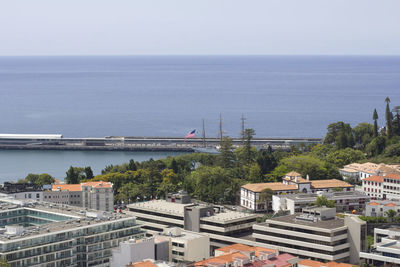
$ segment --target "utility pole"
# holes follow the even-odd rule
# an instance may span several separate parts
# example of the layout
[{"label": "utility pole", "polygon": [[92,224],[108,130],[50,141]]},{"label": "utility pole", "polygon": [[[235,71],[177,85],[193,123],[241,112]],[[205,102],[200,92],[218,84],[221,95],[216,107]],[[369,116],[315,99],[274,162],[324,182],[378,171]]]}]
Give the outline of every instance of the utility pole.
[{"label": "utility pole", "polygon": [[222,116],[220,112],[220,119],[219,128],[219,132],[220,142],[222,143],[223,134],[222,127]]},{"label": "utility pole", "polygon": [[205,121],[206,120],[202,119],[202,126],[203,130],[202,134],[203,142],[203,147],[206,147],[206,142],[205,138],[206,140],[205,125]]},{"label": "utility pole", "polygon": [[242,113],[241,122],[241,130],[242,144],[244,144],[245,140],[244,129],[245,131],[245,121],[246,119]]}]

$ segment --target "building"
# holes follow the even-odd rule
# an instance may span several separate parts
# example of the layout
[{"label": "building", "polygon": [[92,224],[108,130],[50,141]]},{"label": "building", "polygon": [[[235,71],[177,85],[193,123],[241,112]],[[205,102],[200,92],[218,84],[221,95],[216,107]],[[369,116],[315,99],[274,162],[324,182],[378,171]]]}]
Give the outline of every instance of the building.
[{"label": "building", "polygon": [[400,174],[387,174],[384,176],[371,176],[363,180],[362,185],[362,190],[368,195],[376,199],[385,199],[400,200]]},{"label": "building", "polygon": [[279,251],[264,248],[260,247],[256,247],[248,246],[240,244],[234,244],[229,246],[218,249],[216,251],[215,257],[210,258],[193,264],[195,266],[213,266],[217,267],[234,266],[257,267],[268,266],[275,267],[294,266],[300,260],[294,256],[287,253],[279,254]]},{"label": "building", "polygon": [[355,216],[346,216],[344,219],[336,218],[336,208],[310,208],[304,209],[302,213],[274,218],[268,220],[264,223],[254,225],[253,237],[257,243],[263,243],[275,248],[281,252],[289,253],[302,258],[308,258],[324,262],[328,261],[349,262],[352,264],[359,264],[359,251],[365,251],[366,223]]},{"label": "building", "polygon": [[356,181],[359,181],[369,177],[377,175],[380,176],[384,176],[388,174],[400,174],[400,164],[394,165],[390,165],[382,163],[378,164],[368,162],[366,163],[354,163],[346,165],[341,169],[340,168],[339,172],[344,179],[352,179]]},{"label": "building", "polygon": [[57,204],[20,201],[8,198],[0,198],[0,256],[5,258],[11,267],[30,266],[83,266],[109,266],[113,248],[118,247],[120,243],[127,240],[144,236],[144,232],[134,218],[126,215],[100,211],[85,211],[73,206]]},{"label": "building", "polygon": [[347,191],[343,192],[319,192],[312,194],[301,194],[279,195],[273,195],[272,202],[272,208],[275,212],[284,211],[288,211],[292,214],[299,212],[306,208],[315,203],[317,197],[321,196],[325,196],[328,200],[332,200],[335,202],[336,212],[342,212],[356,210],[364,210],[366,205],[370,201],[370,197],[362,192],[354,191]]},{"label": "building", "polygon": [[398,215],[400,212],[400,203],[399,201],[381,200],[374,200],[366,205],[365,216],[378,217],[382,216],[383,217],[387,217],[387,211],[392,210],[394,210]]},{"label": "building", "polygon": [[267,189],[271,189],[274,193],[276,195],[284,194],[303,193],[311,194],[320,191],[331,192],[338,187],[344,191],[354,191],[354,186],[346,182],[337,179],[319,180],[311,180],[307,177],[306,179],[302,178],[300,174],[296,172],[291,172],[282,177],[282,182],[268,183],[256,183],[243,185],[241,188],[241,201],[240,199],[241,206],[256,212],[261,211],[272,210],[272,202],[267,210],[265,202],[260,200],[260,195],[263,190]]},{"label": "building", "polygon": [[25,199],[30,200],[43,201],[43,189],[38,186],[34,184],[26,183],[15,183],[5,182],[0,188],[0,194],[4,195],[5,196],[11,196],[17,199]]},{"label": "building", "polygon": [[396,228],[383,229],[375,228],[374,231],[374,249],[370,252],[360,252],[360,257],[362,261],[373,266],[400,266],[400,229]]},{"label": "building", "polygon": [[78,184],[52,184],[51,190],[47,190],[43,192],[43,201],[50,202],[60,204],[66,204],[85,208],[89,209],[93,209],[107,211],[112,211],[114,207],[113,187],[112,183],[108,182],[99,181],[97,182],[89,182]]},{"label": "building", "polygon": [[138,262],[131,263],[124,266],[131,267],[174,267],[175,265],[171,263],[160,261],[156,261],[149,259],[146,260]]},{"label": "building", "polygon": [[312,260],[306,259],[304,259],[300,261],[299,260],[298,267],[358,267],[358,266],[351,264],[343,263],[339,263],[332,261],[333,262],[328,262],[326,263]]},{"label": "building", "polygon": [[211,247],[220,247],[238,242],[238,237],[246,235],[251,235],[252,231],[252,225],[255,223],[258,215],[229,210],[222,206],[191,203],[191,200],[186,193],[182,192],[175,195],[174,200],[167,197],[167,200],[153,200],[144,202],[140,202],[128,205],[129,211],[140,221],[144,222],[143,228],[152,233],[162,232],[165,227],[178,227],[188,231],[207,234],[210,239]]},{"label": "building", "polygon": [[145,238],[137,240],[135,239],[127,241],[121,243],[119,248],[113,250],[113,255],[111,263],[111,267],[125,266],[130,263],[142,261],[146,259],[152,259],[156,261],[171,262],[185,264],[205,259],[210,257],[210,244],[209,237],[205,235],[183,230],[176,228],[165,228],[163,232],[149,238]]}]

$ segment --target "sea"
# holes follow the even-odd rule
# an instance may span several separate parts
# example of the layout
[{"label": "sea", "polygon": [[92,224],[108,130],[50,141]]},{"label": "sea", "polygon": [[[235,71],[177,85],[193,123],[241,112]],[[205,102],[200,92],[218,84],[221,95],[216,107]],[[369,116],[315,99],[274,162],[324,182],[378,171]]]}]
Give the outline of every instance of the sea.
[{"label": "sea", "polygon": [[[378,110],[380,126],[384,124],[385,97],[390,97],[392,107],[400,104],[400,57],[396,56],[71,56],[64,56],[38,57],[0,57],[0,133],[61,134],[65,137],[144,136],[183,136],[196,128],[196,135],[202,135],[202,119],[204,119],[206,136],[217,136],[219,120],[221,114],[224,135],[239,136],[241,127],[241,117],[245,117],[245,127],[255,129],[257,137],[324,137],[328,123],[343,121],[355,126],[358,122],[371,122],[374,108]],[[49,173],[62,180],[69,166],[92,166],[96,174],[107,165],[125,162],[132,158],[136,160],[165,157],[175,153],[121,152],[0,151],[0,182],[24,177],[29,173]]]}]

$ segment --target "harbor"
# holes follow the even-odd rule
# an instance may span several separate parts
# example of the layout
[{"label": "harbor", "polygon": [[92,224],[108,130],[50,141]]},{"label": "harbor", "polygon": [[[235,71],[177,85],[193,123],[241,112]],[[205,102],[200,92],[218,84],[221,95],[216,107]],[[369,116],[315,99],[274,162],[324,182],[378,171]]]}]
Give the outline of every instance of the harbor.
[{"label": "harbor", "polygon": [[[65,138],[60,134],[0,134],[0,149],[5,150],[60,150],[93,151],[160,151],[183,152],[203,152],[210,153],[217,152],[217,149],[220,144],[221,139],[213,137],[206,138],[160,137],[144,137],[108,136],[100,138]],[[318,138],[260,138],[253,138],[251,142],[257,149],[266,149],[270,146],[272,149],[281,150],[288,150],[292,146],[303,144],[308,145],[322,143],[322,139]],[[242,138],[232,138],[233,146],[237,147],[241,146],[244,142]]]}]

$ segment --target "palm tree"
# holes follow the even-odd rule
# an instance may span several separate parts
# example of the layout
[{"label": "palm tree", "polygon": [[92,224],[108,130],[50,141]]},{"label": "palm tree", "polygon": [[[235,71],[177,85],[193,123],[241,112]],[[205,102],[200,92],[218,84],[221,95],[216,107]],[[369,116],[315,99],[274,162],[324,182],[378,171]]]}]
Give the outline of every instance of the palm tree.
[{"label": "palm tree", "polygon": [[260,192],[260,202],[264,202],[267,212],[269,211],[269,207],[272,200],[272,196],[274,195],[274,191],[268,187]]},{"label": "palm tree", "polygon": [[386,211],[385,210],[385,215],[391,220],[389,221],[393,221],[393,219],[396,215],[398,213],[394,210],[390,209]]},{"label": "palm tree", "polygon": [[376,110],[375,108],[373,113],[374,127],[374,137],[377,137],[378,135],[378,127],[377,123],[378,115]]},{"label": "palm tree", "polygon": [[395,119],[396,125],[396,132],[395,130],[396,135],[400,135],[400,113],[399,115],[400,111],[400,106],[395,106],[392,110],[392,112],[396,113],[396,121]]}]

